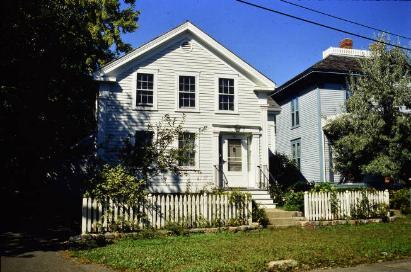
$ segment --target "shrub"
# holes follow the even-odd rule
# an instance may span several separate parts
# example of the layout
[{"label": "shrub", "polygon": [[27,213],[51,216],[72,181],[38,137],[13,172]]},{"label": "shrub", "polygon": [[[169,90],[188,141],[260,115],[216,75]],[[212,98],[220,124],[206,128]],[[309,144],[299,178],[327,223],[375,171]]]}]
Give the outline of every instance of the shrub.
[{"label": "shrub", "polygon": [[284,200],[285,192],[290,190],[297,191],[304,191],[309,190],[311,185],[304,177],[294,163],[287,155],[279,153],[270,154],[269,163],[270,178],[270,182],[269,191],[271,196],[277,204],[281,206],[284,205]]},{"label": "shrub", "polygon": [[292,190],[291,190],[285,194],[285,202],[284,209],[290,211],[295,211],[295,210],[299,211],[303,211],[304,207],[304,193],[302,192],[295,192]]},{"label": "shrub", "polygon": [[122,202],[131,206],[143,200],[145,196],[145,184],[144,180],[138,179],[131,173],[129,169],[121,164],[115,165],[117,166],[104,165],[95,178],[90,181],[90,188],[85,194],[103,201],[108,197],[114,200],[122,200]]},{"label": "shrub", "polygon": [[165,226],[164,228],[170,231],[174,234],[177,235],[181,235],[186,234],[188,233],[187,229],[188,227],[184,222],[182,223],[172,222],[168,222]]},{"label": "shrub", "polygon": [[258,222],[261,226],[266,227],[269,223],[269,222],[268,218],[264,209],[259,207],[259,206],[253,199],[252,204],[252,218],[253,222]]},{"label": "shrub", "polygon": [[316,183],[312,189],[309,191],[314,192],[328,192],[335,191],[336,189],[334,185],[332,183],[328,182],[318,182],[320,183]]},{"label": "shrub", "polygon": [[404,214],[410,214],[411,212],[411,189],[401,189],[399,190],[390,192],[390,208],[394,209],[398,209]]}]

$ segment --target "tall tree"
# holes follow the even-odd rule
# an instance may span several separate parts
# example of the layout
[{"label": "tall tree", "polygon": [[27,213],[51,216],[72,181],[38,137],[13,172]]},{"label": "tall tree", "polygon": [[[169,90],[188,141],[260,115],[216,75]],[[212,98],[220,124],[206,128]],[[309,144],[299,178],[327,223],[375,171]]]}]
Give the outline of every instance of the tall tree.
[{"label": "tall tree", "polygon": [[1,73],[0,84],[0,165],[2,190],[13,191],[30,190],[56,177],[56,166],[70,152],[70,148],[95,130],[94,110],[97,87],[92,78],[91,73],[103,64],[122,53],[130,50],[131,46],[122,40],[121,34],[136,31],[139,12],[135,10],[135,0],[104,0],[40,0],[36,1],[6,0],[1,3],[2,14],[0,30]]},{"label": "tall tree", "polygon": [[359,77],[351,77],[349,87],[352,95],[347,101],[346,105],[347,113],[331,122],[326,129],[326,133],[330,136],[335,153],[335,168],[349,180],[360,180],[366,174],[388,177],[398,180],[407,181],[411,176],[411,80],[409,59],[403,51],[395,47],[390,49],[381,41],[370,46],[371,57],[359,59],[363,74]]}]

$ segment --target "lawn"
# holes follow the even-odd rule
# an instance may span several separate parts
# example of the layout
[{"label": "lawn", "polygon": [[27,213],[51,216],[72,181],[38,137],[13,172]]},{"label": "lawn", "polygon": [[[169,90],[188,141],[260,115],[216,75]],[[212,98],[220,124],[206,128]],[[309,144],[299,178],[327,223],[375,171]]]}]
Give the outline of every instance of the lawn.
[{"label": "lawn", "polygon": [[310,229],[292,228],[232,233],[224,232],[209,234],[195,234],[187,236],[180,236],[160,237],[149,239],[135,239],[127,238],[105,246],[86,250],[72,250],[71,254],[84,260],[104,264],[110,267],[130,271],[264,271],[268,262],[273,260],[288,259],[294,259],[298,261],[300,271],[314,268],[340,266],[350,266],[362,263],[368,263],[411,256],[411,217],[398,220],[394,223],[387,223],[363,225],[345,225],[325,227]]}]

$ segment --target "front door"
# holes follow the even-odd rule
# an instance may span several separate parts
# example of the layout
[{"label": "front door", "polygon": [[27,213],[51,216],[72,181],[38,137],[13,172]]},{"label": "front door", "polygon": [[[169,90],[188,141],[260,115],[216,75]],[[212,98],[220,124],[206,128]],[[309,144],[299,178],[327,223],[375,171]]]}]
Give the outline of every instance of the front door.
[{"label": "front door", "polygon": [[236,135],[223,135],[221,139],[222,139],[222,166],[224,177],[226,180],[228,187],[249,187],[248,181],[247,152],[248,152],[247,141],[246,136]]}]

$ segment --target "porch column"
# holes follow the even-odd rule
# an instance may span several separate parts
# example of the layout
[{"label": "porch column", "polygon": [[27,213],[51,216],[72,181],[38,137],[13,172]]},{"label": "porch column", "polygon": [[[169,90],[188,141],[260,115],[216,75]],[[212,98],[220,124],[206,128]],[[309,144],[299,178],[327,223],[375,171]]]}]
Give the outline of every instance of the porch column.
[{"label": "porch column", "polygon": [[258,184],[259,180],[258,179],[259,175],[259,171],[257,166],[260,164],[260,138],[261,134],[258,132],[253,132],[252,135],[251,154],[251,165],[250,169],[251,174],[249,183],[251,188],[258,188]]},{"label": "porch column", "polygon": [[215,165],[218,169],[219,165],[219,131],[213,131],[212,136],[212,165],[213,163],[212,167],[214,182],[216,187],[219,188],[220,186],[220,176],[219,178],[220,173],[216,170]]},{"label": "porch column", "polygon": [[268,166],[268,160],[269,162],[268,155],[268,104],[263,104],[265,105],[260,105],[261,113],[261,123],[262,131],[260,147],[261,153],[261,164],[264,165]]}]

